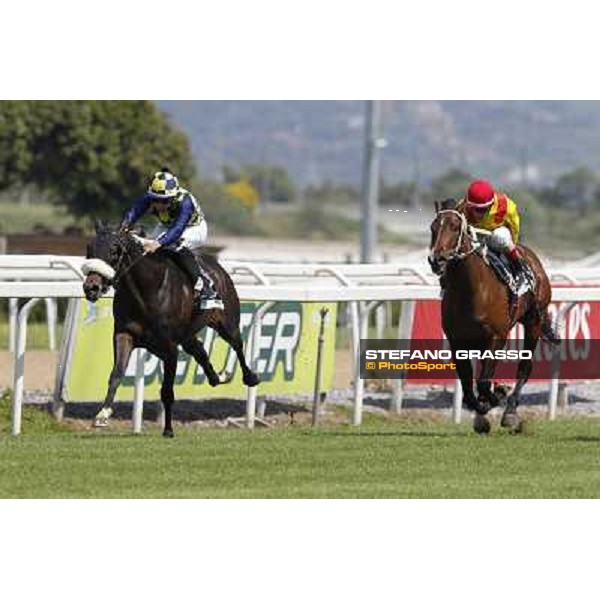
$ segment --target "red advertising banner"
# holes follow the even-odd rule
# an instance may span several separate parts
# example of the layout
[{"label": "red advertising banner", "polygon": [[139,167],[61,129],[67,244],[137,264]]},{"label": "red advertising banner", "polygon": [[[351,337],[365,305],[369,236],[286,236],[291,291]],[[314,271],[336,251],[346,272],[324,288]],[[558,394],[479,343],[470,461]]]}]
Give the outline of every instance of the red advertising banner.
[{"label": "red advertising banner", "polygon": [[[572,303],[560,302],[550,304],[549,313],[554,323],[557,314],[562,310],[564,315],[558,324],[558,331],[562,340],[560,351],[562,380],[570,382],[569,373],[576,374],[578,381],[598,378],[599,370],[598,346],[600,338],[600,302],[577,302],[567,313],[563,312]],[[415,301],[414,316],[411,339],[416,340],[442,340],[444,336],[441,325],[441,306],[439,300]],[[534,372],[531,379],[543,379],[549,377],[554,348],[549,344],[540,341],[534,354]],[[520,342],[524,336],[523,326],[519,324],[509,334],[506,349],[514,349],[523,348]],[[440,379],[430,380],[416,377],[407,372],[407,378],[410,383],[419,384],[440,383]],[[501,376],[497,380],[503,380],[502,375],[507,371],[503,367]],[[446,380],[450,382],[455,379],[451,377]]]}]

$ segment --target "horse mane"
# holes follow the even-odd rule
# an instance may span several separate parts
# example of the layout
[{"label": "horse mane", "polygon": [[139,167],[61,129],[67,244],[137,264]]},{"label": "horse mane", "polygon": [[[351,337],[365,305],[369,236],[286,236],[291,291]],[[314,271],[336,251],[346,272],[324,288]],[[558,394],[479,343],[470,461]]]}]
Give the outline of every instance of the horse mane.
[{"label": "horse mane", "polygon": [[141,244],[135,240],[134,236],[127,234],[119,236],[122,242],[123,242],[126,250],[129,255],[133,258],[137,258],[143,251]]}]

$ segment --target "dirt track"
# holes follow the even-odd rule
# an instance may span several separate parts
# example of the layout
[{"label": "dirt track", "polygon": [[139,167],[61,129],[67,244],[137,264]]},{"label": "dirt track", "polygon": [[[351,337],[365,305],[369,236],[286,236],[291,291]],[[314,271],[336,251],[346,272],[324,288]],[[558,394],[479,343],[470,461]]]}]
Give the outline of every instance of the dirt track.
[{"label": "dirt track", "polygon": [[[58,353],[46,350],[28,350],[26,353],[25,368],[25,389],[51,389],[54,385],[55,372]],[[13,387],[13,355],[6,351],[0,351],[0,388]]]}]

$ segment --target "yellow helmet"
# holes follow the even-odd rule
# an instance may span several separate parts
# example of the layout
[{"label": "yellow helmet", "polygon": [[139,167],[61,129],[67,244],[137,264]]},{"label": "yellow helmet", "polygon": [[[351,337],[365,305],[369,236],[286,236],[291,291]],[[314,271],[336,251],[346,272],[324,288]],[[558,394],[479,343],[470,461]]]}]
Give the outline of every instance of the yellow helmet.
[{"label": "yellow helmet", "polygon": [[147,192],[150,197],[158,199],[167,199],[177,196],[180,190],[178,180],[173,174],[166,170],[162,170],[155,173]]}]

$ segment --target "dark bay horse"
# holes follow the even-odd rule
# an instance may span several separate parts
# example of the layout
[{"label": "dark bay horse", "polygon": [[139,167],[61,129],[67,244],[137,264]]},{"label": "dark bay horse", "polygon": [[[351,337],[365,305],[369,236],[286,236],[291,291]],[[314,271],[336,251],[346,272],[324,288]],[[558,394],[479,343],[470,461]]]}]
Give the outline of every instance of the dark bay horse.
[{"label": "dark bay horse", "polygon": [[98,426],[106,425],[112,413],[114,397],[134,348],[145,348],[163,361],[163,378],[160,394],[165,413],[164,437],[173,437],[172,418],[173,390],[179,345],[201,365],[211,386],[215,386],[224,381],[211,364],[202,342],[195,335],[205,326],[211,326],[236,352],[242,371],[244,384],[255,387],[260,381],[246,363],[240,331],[240,302],[231,278],[212,256],[202,254],[196,256],[212,278],[225,308],[193,312],[193,285],[191,279],[178,265],[174,253],[165,249],[145,256],[139,238],[130,233],[116,233],[98,221],[96,225],[96,237],[88,247],[86,262],[83,269],[86,276],[83,286],[85,297],[93,303],[112,285],[115,289],[113,308],[114,323],[113,344],[114,362],[104,403],[94,422]]},{"label": "dark bay horse", "polygon": [[[518,298],[516,306],[511,307],[509,291],[486,262],[463,214],[456,210],[456,201],[446,199],[440,209],[436,202],[436,215],[431,225],[431,237],[429,261],[434,272],[445,279],[445,289],[442,301],[442,325],[452,350],[498,350],[504,348],[509,332],[516,322],[523,323],[525,332],[524,349],[534,352],[540,337],[552,336],[550,321],[547,311],[551,298],[551,286],[541,263],[535,253],[525,246],[519,246],[522,255],[529,265],[535,280],[534,290]],[[466,406],[483,416],[501,401],[492,388],[492,380],[496,367],[496,360],[483,359],[477,383],[477,398],[473,389],[473,369],[470,359],[455,360]],[[509,397],[501,422],[504,427],[516,428],[519,423],[517,412],[521,390],[529,378],[533,366],[531,359],[520,359],[517,368],[517,384]]]}]

